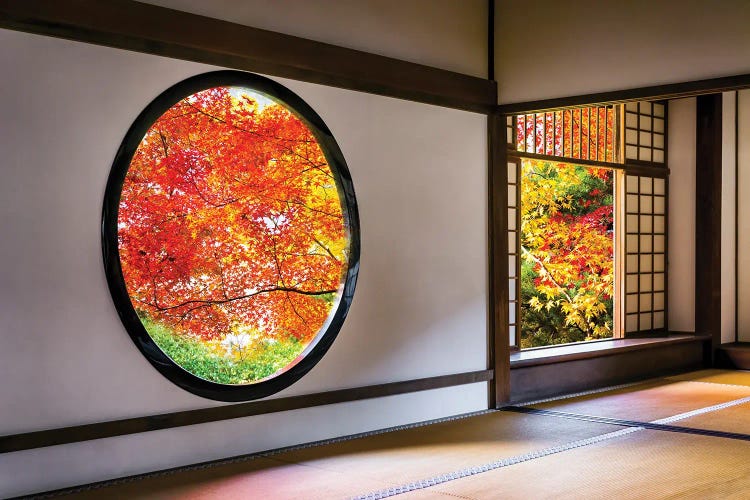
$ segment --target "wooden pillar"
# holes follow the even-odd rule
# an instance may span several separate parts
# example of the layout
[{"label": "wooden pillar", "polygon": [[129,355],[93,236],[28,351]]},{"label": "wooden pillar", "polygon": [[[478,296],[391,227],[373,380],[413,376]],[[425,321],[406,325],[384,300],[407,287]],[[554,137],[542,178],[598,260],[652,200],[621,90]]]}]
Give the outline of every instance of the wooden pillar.
[{"label": "wooden pillar", "polygon": [[490,388],[489,401],[489,408],[497,408],[508,402],[510,397],[510,359],[509,336],[508,239],[507,216],[508,195],[507,184],[507,153],[505,116],[494,113],[488,116],[488,165],[489,205],[488,209],[489,277],[489,316],[488,320],[489,332],[488,357],[489,368],[494,369],[494,381]]},{"label": "wooden pillar", "polygon": [[721,188],[722,156],[722,94],[711,94],[697,97],[696,120],[696,237],[695,260],[695,329],[697,334],[711,334],[711,347],[706,354],[705,360],[712,365],[715,352],[721,341],[721,204],[722,192]]}]

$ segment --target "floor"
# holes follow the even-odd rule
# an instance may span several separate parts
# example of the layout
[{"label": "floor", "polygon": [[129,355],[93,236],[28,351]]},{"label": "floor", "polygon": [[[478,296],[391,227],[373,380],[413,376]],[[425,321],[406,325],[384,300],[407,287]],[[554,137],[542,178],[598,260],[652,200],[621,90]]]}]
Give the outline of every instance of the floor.
[{"label": "floor", "polygon": [[322,445],[136,479],[74,493],[72,498],[89,499],[120,498],[179,499],[252,498],[274,499],[385,498],[413,499],[614,498],[750,498],[750,372],[706,370],[685,375],[663,378],[589,394],[527,404],[446,421]]}]

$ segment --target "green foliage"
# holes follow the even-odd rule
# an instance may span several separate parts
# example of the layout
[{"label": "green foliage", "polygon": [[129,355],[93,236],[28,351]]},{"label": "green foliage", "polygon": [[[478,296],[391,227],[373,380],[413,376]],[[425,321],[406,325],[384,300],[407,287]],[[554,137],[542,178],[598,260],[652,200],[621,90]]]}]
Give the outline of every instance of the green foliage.
[{"label": "green foliage", "polygon": [[256,382],[273,374],[290,364],[303,350],[306,345],[294,338],[275,342],[267,341],[257,346],[242,360],[222,355],[221,351],[212,350],[205,342],[175,333],[167,327],[146,318],[141,318],[145,328],[156,343],[170,358],[182,368],[203,379],[222,384],[239,384]]},{"label": "green foliage", "polygon": [[613,329],[613,291],[614,277],[613,254],[613,171],[560,163],[545,162],[525,159],[522,164],[521,203],[521,248],[522,254],[521,291],[522,308],[520,344],[521,348],[567,343],[611,337]]},{"label": "green foliage", "polygon": [[521,277],[521,294],[523,298],[522,309],[522,333],[520,339],[520,348],[535,347],[582,341],[586,339],[585,333],[575,325],[571,326],[567,325],[564,316],[559,307],[546,308],[538,310],[527,305],[530,299],[535,298],[541,302],[544,298],[543,294],[538,291],[534,285],[534,280],[538,279],[538,274],[534,272],[532,264],[522,260]]}]

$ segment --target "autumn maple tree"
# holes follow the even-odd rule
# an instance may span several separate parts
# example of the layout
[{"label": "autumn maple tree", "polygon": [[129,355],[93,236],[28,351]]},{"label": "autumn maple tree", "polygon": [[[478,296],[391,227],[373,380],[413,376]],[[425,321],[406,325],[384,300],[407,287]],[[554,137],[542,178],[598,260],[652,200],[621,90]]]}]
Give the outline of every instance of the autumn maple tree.
[{"label": "autumn maple tree", "polygon": [[[309,128],[286,107],[243,89],[217,86],[182,99],[156,120],[145,135],[132,160],[123,185],[118,215],[119,250],[123,275],[131,301],[150,334],[173,359],[189,364],[205,378],[232,383],[249,382],[269,375],[293,361],[323,328],[336,302],[348,265],[348,230],[334,177],[324,154]],[[251,364],[277,346],[287,346],[259,373]],[[200,356],[211,360],[211,367],[202,366]],[[250,364],[246,371],[236,371],[241,363]]]},{"label": "autumn maple tree", "polygon": [[521,204],[522,318],[521,347],[529,347],[611,337],[613,325],[612,318],[614,278],[613,239],[613,170],[557,162],[523,159],[521,169]]}]

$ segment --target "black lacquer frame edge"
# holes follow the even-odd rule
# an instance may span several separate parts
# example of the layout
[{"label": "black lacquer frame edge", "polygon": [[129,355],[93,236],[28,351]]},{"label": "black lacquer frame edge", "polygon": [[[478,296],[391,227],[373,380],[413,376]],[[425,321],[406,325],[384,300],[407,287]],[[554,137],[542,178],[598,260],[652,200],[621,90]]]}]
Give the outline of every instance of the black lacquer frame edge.
[{"label": "black lacquer frame edge", "polygon": [[[332,134],[320,116],[300,97],[279,83],[256,74],[230,70],[224,70],[200,74],[181,81],[161,93],[141,112],[129,129],[115,156],[105,192],[102,216],[102,251],[107,282],[118,314],[132,340],[148,360],[161,374],[180,387],[199,396],[220,401],[237,402],[262,398],[278,392],[296,382],[316,365],[331,346],[342,326],[352,302],[359,268],[360,248],[360,234],[358,210],[351,176],[341,151]],[[254,90],[284,105],[306,124],[317,140],[326,157],[336,182],[349,235],[349,259],[344,286],[334,316],[325,330],[318,333],[314,346],[301,360],[275,377],[252,384],[230,385],[215,383],[198,377],[185,370],[168,357],[154,342],[136,314],[127,291],[122,274],[118,246],[117,224],[119,201],[124,180],[136,150],[150,126],[167,110],[182,99],[199,91],[218,86],[239,86]]]}]

